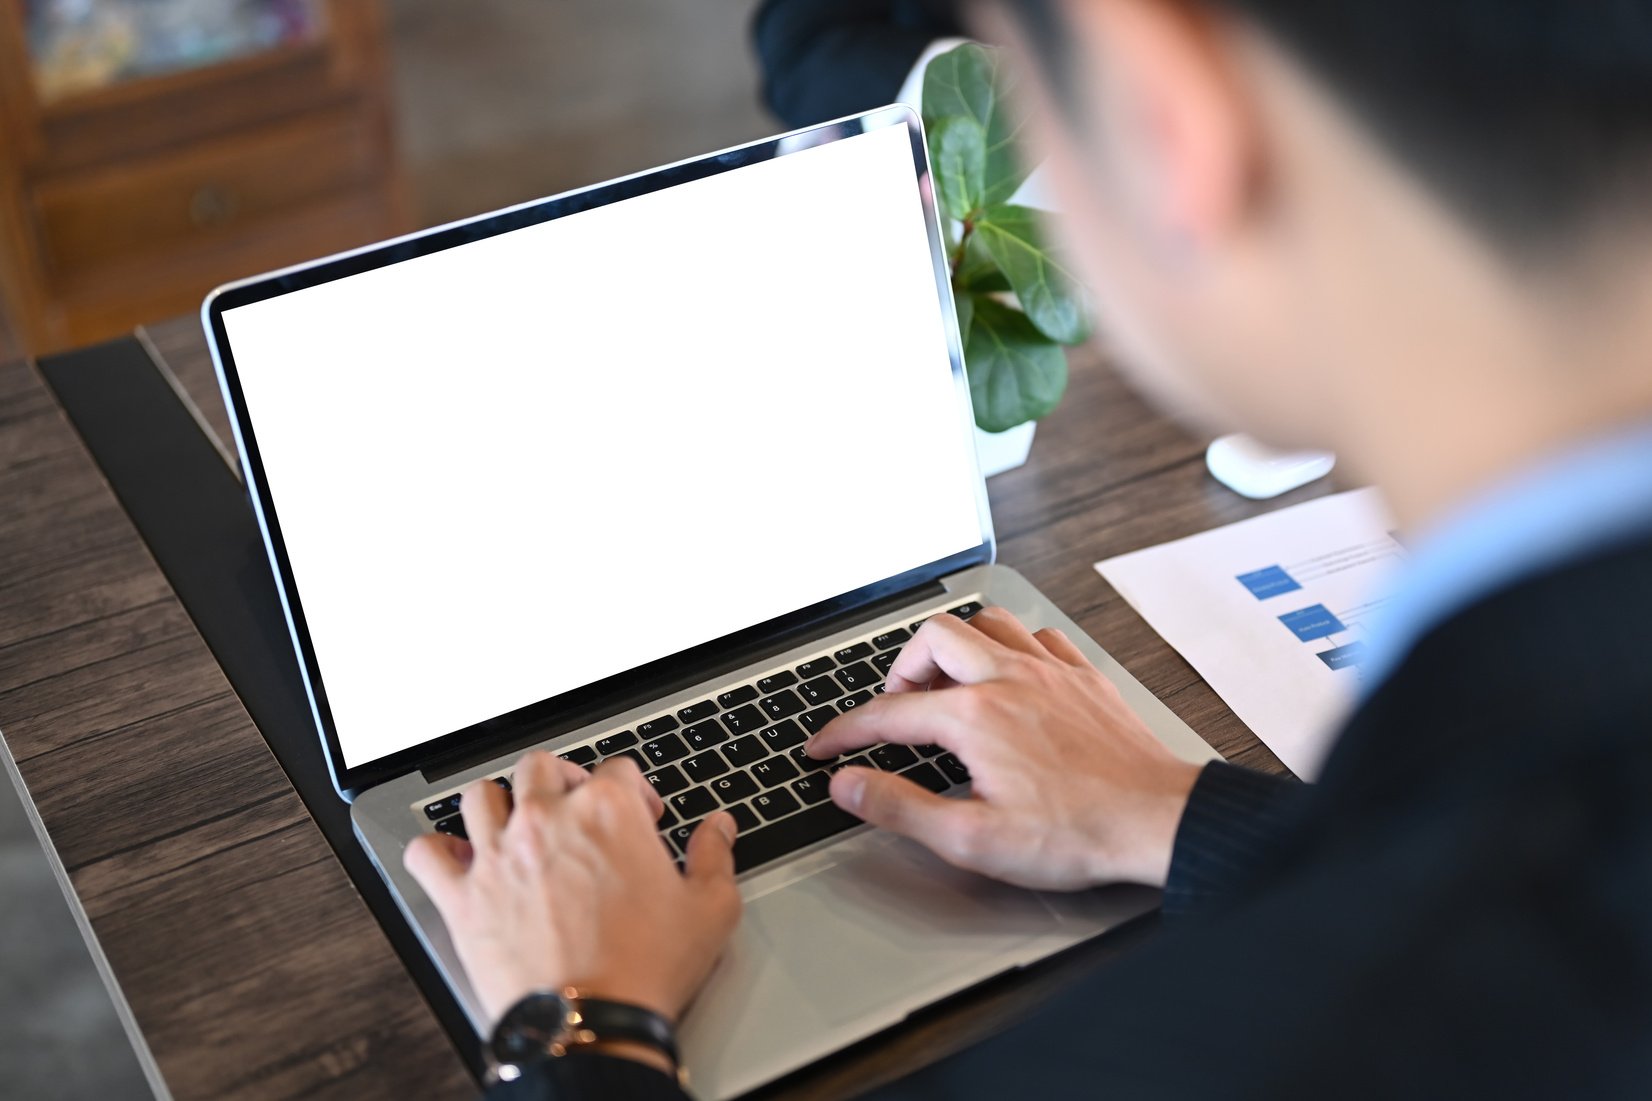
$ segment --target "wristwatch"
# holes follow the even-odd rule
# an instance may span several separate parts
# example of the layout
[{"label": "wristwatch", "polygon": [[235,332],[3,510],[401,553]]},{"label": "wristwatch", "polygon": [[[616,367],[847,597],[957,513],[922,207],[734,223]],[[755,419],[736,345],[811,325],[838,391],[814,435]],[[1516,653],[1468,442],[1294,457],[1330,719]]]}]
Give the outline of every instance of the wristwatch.
[{"label": "wristwatch", "polygon": [[635,1005],[587,997],[571,986],[558,991],[538,991],[525,996],[499,1019],[485,1048],[488,1083],[516,1081],[528,1066],[597,1044],[620,1041],[640,1044],[661,1052],[674,1068],[679,1084],[686,1088],[686,1073],[681,1066],[674,1031],[669,1021],[657,1012]]}]

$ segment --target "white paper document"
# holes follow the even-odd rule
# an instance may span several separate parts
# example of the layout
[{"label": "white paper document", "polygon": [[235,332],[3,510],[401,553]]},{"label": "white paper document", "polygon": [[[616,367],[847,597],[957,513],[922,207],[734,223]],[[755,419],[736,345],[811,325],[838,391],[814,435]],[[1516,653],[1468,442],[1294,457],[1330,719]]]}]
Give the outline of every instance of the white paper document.
[{"label": "white paper document", "polygon": [[1370,628],[1387,595],[1392,573],[1403,556],[1391,516],[1376,490],[1366,489],[1327,497],[1201,534],[1097,563],[1097,571],[1187,660],[1265,744],[1302,779],[1316,777],[1336,731],[1355,698]]}]

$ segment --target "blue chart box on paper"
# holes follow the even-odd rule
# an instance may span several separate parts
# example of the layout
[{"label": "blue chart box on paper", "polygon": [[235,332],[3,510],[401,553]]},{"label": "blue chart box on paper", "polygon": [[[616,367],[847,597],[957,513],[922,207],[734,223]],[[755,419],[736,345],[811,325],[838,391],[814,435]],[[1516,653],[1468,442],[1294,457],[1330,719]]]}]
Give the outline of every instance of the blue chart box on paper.
[{"label": "blue chart box on paper", "polygon": [[1280,621],[1288,628],[1303,642],[1311,642],[1348,630],[1338,618],[1322,605],[1315,605],[1279,617]]},{"label": "blue chart box on paper", "polygon": [[1366,646],[1361,642],[1356,642],[1319,653],[1318,657],[1332,670],[1340,670],[1357,666],[1364,660]]},{"label": "blue chart box on paper", "polygon": [[1299,590],[1303,587],[1281,567],[1276,565],[1238,576],[1237,580],[1242,584],[1259,600],[1266,600],[1272,597]]}]

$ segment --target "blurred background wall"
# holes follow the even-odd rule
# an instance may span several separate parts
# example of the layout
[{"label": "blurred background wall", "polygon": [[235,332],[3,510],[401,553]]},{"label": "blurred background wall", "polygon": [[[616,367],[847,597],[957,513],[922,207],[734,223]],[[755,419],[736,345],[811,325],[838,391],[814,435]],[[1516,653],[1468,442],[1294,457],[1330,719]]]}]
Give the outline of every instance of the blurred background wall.
[{"label": "blurred background wall", "polygon": [[20,343],[37,354],[116,335],[136,324],[188,312],[219,282],[757,137],[776,128],[759,105],[746,28],[752,0],[0,0],[0,298],[8,323],[0,326],[0,356]]}]

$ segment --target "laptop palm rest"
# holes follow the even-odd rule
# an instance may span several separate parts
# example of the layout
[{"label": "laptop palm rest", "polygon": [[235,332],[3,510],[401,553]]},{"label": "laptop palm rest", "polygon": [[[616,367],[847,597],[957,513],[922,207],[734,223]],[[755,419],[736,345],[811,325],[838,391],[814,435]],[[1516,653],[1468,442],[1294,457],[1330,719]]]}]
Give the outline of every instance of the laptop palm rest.
[{"label": "laptop palm rest", "polygon": [[1073,931],[1044,897],[956,870],[907,840],[872,831],[748,884],[741,927],[710,983],[683,1022],[682,1041],[697,1095],[709,1099],[734,1096],[800,1064],[799,1038],[808,1038],[816,1058],[896,1023],[921,1006],[1050,951],[1050,937]]}]

